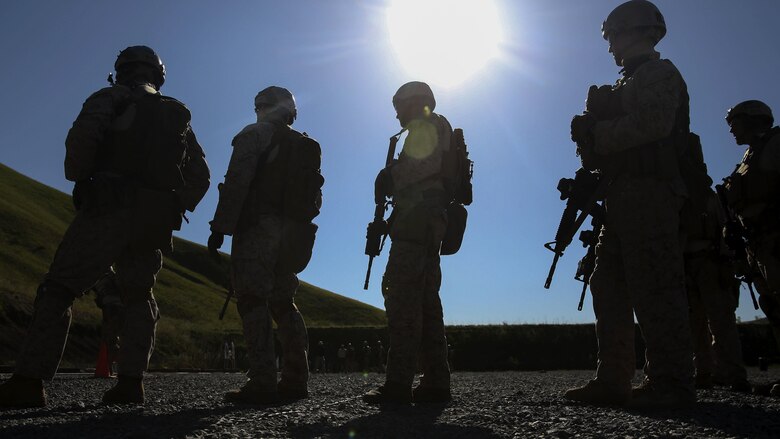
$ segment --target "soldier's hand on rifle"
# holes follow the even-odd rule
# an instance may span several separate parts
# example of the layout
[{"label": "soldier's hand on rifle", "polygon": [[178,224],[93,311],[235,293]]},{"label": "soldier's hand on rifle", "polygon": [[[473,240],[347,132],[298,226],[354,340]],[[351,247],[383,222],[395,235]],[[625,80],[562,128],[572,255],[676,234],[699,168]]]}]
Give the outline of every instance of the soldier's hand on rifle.
[{"label": "soldier's hand on rifle", "polygon": [[215,261],[219,263],[221,259],[220,255],[218,250],[222,245],[224,241],[224,234],[217,232],[212,231],[208,239],[208,250],[209,254]]},{"label": "soldier's hand on rifle", "polygon": [[586,112],[593,114],[602,114],[607,110],[612,92],[612,86],[606,85],[599,86],[591,85],[588,92],[588,96],[586,102]]},{"label": "soldier's hand on rifle", "polygon": [[572,120],[571,125],[571,140],[578,144],[589,145],[593,144],[593,135],[592,130],[596,122],[595,117],[588,113],[579,115],[575,115]]},{"label": "soldier's hand on rifle", "polygon": [[390,165],[380,171],[377,176],[375,182],[375,201],[377,204],[384,203],[385,199],[393,195],[393,182]]},{"label": "soldier's hand on rifle", "polygon": [[723,228],[723,237],[725,242],[728,247],[732,249],[736,249],[744,246],[744,242],[742,236],[743,231],[741,225],[735,221],[727,221]]}]

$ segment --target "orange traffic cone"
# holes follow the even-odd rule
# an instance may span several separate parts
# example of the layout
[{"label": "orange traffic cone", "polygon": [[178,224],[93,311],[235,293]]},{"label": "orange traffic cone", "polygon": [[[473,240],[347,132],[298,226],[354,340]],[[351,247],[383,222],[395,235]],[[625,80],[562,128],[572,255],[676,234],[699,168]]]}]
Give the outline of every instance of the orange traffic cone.
[{"label": "orange traffic cone", "polygon": [[105,341],[101,341],[100,346],[99,352],[95,369],[94,377],[101,378],[111,378],[111,372],[108,357],[107,345]]}]

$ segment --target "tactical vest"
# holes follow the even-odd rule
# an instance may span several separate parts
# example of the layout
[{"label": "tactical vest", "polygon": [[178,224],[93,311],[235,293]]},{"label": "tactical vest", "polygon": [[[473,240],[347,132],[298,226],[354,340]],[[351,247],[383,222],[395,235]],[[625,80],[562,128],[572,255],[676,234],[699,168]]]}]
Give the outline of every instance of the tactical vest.
[{"label": "tactical vest", "polygon": [[143,250],[160,249],[166,254],[172,251],[171,231],[180,229],[183,211],[175,191],[183,188],[185,184],[181,169],[186,161],[187,136],[191,114],[183,104],[172,98],[146,92],[140,86],[131,91],[131,96],[117,108],[115,117],[98,152],[98,171],[91,184],[93,194],[97,194],[97,203],[102,204],[104,200],[114,198],[109,207],[120,206],[130,208],[129,226],[127,232],[131,247]]},{"label": "tactical vest", "polygon": [[779,221],[777,200],[780,195],[780,172],[762,170],[760,160],[766,145],[775,137],[780,135],[780,128],[775,127],[755,145],[751,145],[740,164],[738,164],[735,170],[725,181],[725,185],[729,207],[745,221],[754,226],[775,224]]},{"label": "tactical vest", "polygon": [[[670,135],[663,139],[605,156],[599,156],[597,166],[601,170],[607,174],[617,175],[626,174],[637,176],[651,176],[662,179],[672,179],[680,176],[678,157],[682,151],[689,143],[689,95],[685,86],[680,97],[680,103],[675,114],[675,122]],[[599,109],[594,114],[598,120],[610,120],[626,115],[625,109],[622,108],[622,97],[626,78],[621,78],[613,89],[607,102],[607,108]]]},{"label": "tactical vest", "polygon": [[128,101],[120,104],[115,118],[98,153],[98,171],[118,174],[139,187],[159,191],[170,191],[184,188],[184,181],[181,170],[186,158],[186,138],[190,120],[190,113],[184,105],[175,99],[157,94],[151,94],[135,89]]}]

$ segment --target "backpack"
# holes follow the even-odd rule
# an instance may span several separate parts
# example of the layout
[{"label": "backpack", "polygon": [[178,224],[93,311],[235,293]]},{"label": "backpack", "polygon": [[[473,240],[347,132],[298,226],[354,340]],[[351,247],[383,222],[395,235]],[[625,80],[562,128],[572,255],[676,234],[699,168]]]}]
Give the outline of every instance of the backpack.
[{"label": "backpack", "polygon": [[320,213],[322,201],[322,189],[324,178],[321,173],[321,149],[319,143],[306,134],[290,129],[284,146],[287,150],[285,175],[281,209],[284,220],[279,254],[276,269],[280,273],[299,273],[305,269],[311,258],[318,226],[311,221]]},{"label": "backpack", "polygon": [[469,155],[463,133],[463,129],[455,128],[451,137],[450,147],[444,151],[442,159],[442,172],[445,188],[451,197],[452,202],[467,206],[471,204],[473,200],[472,186],[473,168],[473,161],[469,159]]},{"label": "backpack", "polygon": [[440,250],[440,255],[451,255],[457,253],[462,243],[467,221],[467,211],[464,206],[470,205],[473,200],[473,189],[472,185],[473,169],[473,161],[469,159],[469,155],[461,128],[455,128],[450,139],[449,149],[444,150],[442,161],[442,177],[445,188],[450,198],[450,202],[446,208],[448,220],[447,229]]}]

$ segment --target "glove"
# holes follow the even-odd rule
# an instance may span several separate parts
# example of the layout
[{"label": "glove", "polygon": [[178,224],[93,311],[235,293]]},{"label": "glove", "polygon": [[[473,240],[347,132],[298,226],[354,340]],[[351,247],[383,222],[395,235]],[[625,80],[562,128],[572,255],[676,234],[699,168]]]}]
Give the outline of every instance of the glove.
[{"label": "glove", "polygon": [[391,171],[391,167],[386,167],[379,172],[375,181],[375,204],[384,203],[385,199],[393,196],[394,189]]},{"label": "glove", "polygon": [[723,228],[723,237],[726,244],[731,250],[736,250],[745,246],[742,236],[743,232],[742,226],[735,221],[727,221]]},{"label": "glove", "polygon": [[593,145],[593,135],[592,130],[596,123],[595,117],[591,113],[586,113],[581,115],[575,115],[571,122],[570,132],[572,141],[578,144],[589,145]]},{"label": "glove", "polygon": [[212,231],[208,239],[208,251],[210,256],[218,263],[222,260],[218,250],[222,245],[224,241],[224,234]]},{"label": "glove", "polygon": [[612,87],[608,85],[599,86],[593,85],[589,89],[586,104],[586,112],[593,114],[605,114],[609,107],[609,103],[612,93]]}]

